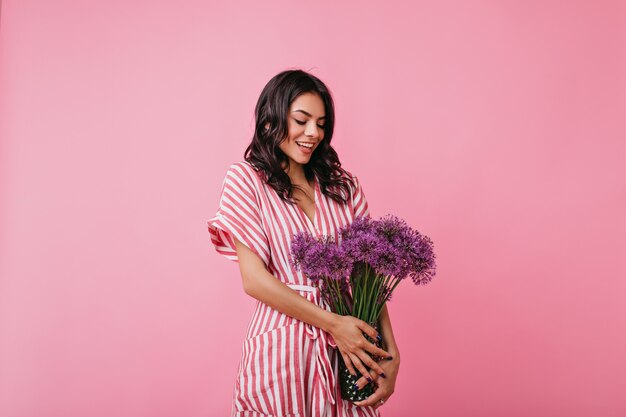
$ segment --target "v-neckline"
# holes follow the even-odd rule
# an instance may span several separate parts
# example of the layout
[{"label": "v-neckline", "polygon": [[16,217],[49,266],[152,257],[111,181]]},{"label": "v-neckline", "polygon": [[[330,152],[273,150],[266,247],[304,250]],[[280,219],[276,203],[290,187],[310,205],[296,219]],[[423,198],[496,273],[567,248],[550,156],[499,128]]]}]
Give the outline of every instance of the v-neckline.
[{"label": "v-neckline", "polygon": [[314,175],[314,208],[313,219],[309,218],[305,211],[304,211],[297,202],[295,204],[300,213],[313,228],[313,229],[317,229],[316,224],[318,209],[317,205],[318,199],[318,184],[317,177],[318,176]]}]

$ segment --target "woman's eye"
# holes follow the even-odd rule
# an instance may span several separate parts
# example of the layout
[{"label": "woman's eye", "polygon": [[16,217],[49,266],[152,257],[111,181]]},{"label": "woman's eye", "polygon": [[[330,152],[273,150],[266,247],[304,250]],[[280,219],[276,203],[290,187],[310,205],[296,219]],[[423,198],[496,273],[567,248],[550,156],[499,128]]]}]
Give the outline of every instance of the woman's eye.
[{"label": "woman's eye", "polygon": [[[297,119],[294,119],[297,124],[302,125],[306,124],[306,121],[301,121]],[[324,127],[324,125],[317,125],[318,127],[323,129]]]}]

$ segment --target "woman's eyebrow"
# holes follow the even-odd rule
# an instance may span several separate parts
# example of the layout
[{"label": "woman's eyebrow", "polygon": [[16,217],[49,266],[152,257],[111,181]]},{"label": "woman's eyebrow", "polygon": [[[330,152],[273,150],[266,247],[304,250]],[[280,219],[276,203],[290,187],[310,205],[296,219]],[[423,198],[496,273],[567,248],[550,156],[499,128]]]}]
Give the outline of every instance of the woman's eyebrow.
[{"label": "woman's eyebrow", "polygon": [[[312,115],[304,110],[298,109],[293,111],[294,112],[301,112],[310,117],[312,117]],[[325,116],[322,116],[318,119],[325,119]]]}]

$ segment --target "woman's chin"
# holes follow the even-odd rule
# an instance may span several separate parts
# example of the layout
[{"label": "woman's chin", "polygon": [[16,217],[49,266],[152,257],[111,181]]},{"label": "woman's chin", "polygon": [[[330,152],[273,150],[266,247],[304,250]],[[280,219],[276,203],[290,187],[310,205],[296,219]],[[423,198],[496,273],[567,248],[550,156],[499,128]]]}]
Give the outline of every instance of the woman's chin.
[{"label": "woman's chin", "polygon": [[310,160],[310,156],[306,156],[300,155],[295,158],[291,158],[293,161],[299,164],[303,165],[307,164]]}]

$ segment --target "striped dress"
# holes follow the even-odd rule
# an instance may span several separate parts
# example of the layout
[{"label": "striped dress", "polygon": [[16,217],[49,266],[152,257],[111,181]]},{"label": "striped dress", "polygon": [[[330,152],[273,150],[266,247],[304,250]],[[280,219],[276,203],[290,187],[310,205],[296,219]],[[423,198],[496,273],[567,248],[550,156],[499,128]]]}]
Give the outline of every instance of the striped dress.
[{"label": "striped dress", "polygon": [[[258,301],[248,326],[234,387],[231,415],[237,417],[367,417],[380,416],[380,412],[370,407],[361,407],[342,399],[337,378],[339,354],[331,335],[319,328],[282,313]],[[223,182],[218,211],[208,222],[210,237],[218,253],[238,263],[234,241],[235,237],[257,254],[264,262],[269,272],[311,302],[327,310],[331,309],[321,297],[317,285],[291,266],[290,243],[294,234],[305,230],[315,235],[333,235],[336,239],[339,228],[352,222],[355,217],[368,215],[368,205],[357,177],[350,174],[356,184],[346,204],[340,204],[323,194],[315,178],[315,216],[313,222],[298,205],[291,205],[281,200],[275,190],[266,183],[246,160],[230,165]]]}]

